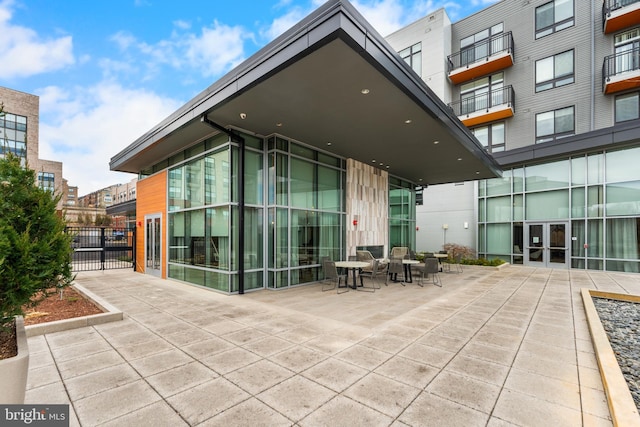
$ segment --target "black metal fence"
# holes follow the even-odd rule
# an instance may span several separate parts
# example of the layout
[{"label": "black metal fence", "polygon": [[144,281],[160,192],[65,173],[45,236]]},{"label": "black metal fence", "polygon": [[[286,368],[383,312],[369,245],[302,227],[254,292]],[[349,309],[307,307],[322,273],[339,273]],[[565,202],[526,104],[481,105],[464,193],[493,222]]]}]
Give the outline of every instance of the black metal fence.
[{"label": "black metal fence", "polygon": [[473,113],[479,111],[487,111],[491,108],[502,105],[509,106],[513,109],[515,109],[515,96],[514,91],[511,85],[488,92],[467,96],[459,101],[456,101],[449,104],[450,107],[456,116],[461,116]]},{"label": "black metal fence", "polygon": [[504,52],[508,52],[514,55],[514,45],[511,31],[498,34],[465,47],[460,51],[448,56],[447,58],[448,72],[451,72],[458,68],[464,67],[468,67],[473,64],[480,61],[486,61],[489,57]]},{"label": "black metal fence", "polygon": [[72,246],[74,251],[72,263],[73,271],[84,271],[131,268],[135,270],[135,250],[136,236],[135,229],[104,227],[67,227],[66,232],[73,236]]},{"label": "black metal fence", "polygon": [[602,76],[603,78],[603,90],[606,83],[611,77],[630,71],[636,71],[640,70],[640,47],[633,47],[633,48],[604,57]]}]

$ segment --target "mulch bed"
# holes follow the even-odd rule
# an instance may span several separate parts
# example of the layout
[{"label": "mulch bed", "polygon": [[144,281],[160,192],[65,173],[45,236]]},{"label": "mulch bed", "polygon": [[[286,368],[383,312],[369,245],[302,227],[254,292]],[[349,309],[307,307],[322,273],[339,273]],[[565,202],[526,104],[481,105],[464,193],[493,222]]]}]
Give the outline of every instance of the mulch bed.
[{"label": "mulch bed", "polygon": [[51,295],[33,307],[25,309],[25,326],[54,321],[102,313],[103,311],[73,288],[69,287],[64,289],[61,299],[59,292]]}]

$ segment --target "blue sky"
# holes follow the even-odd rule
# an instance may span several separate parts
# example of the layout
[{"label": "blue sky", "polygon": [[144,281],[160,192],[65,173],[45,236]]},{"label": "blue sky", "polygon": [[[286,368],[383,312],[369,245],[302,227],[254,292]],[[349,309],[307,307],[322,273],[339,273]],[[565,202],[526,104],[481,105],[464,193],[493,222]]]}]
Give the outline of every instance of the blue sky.
[{"label": "blue sky", "polygon": [[[237,1],[187,0],[183,2],[160,0],[114,0],[110,1],[64,0],[0,0],[0,85],[40,96],[40,158],[64,162],[63,172],[70,185],[78,185],[80,196],[115,183],[128,182],[134,175],[108,171],[110,158],[238,64],[321,5],[324,0],[251,0]],[[453,23],[491,4],[497,0],[353,0],[353,6],[384,36],[444,6]]]}]

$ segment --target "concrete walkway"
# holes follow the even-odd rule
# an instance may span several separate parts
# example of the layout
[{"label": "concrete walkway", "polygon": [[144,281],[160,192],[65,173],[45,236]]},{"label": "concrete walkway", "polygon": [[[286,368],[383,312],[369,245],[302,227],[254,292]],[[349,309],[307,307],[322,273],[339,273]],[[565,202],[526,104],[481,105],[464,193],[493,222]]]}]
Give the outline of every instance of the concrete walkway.
[{"label": "concrete walkway", "polygon": [[163,280],[129,271],[79,273],[76,281],[125,312],[123,321],[29,338],[31,357],[26,403],[71,403],[71,425],[144,426],[465,426],[612,426],[579,292],[581,287],[640,295],[640,274],[631,274],[539,269],[511,266],[500,269],[468,267],[460,274],[441,274],[444,287],[391,284],[373,293],[321,291],[319,284],[279,292],[259,291],[240,296],[226,296],[170,280]]}]

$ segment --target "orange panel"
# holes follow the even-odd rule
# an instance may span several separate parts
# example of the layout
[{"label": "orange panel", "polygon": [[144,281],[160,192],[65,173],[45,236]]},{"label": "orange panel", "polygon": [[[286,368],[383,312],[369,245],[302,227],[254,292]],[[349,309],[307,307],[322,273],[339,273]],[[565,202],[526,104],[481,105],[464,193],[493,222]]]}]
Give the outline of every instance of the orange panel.
[{"label": "orange panel", "polygon": [[145,215],[157,214],[161,214],[161,222],[162,226],[161,235],[162,242],[161,273],[162,277],[166,279],[166,267],[167,255],[165,250],[166,234],[166,224],[167,172],[163,171],[149,177],[138,181],[136,185],[136,223],[137,227],[136,252],[136,270],[143,273],[145,264],[144,255],[145,248],[144,235]]},{"label": "orange panel", "polygon": [[474,79],[483,76],[505,69],[513,65],[513,58],[511,54],[487,61],[475,63],[464,67],[459,68],[449,73],[449,78],[451,82],[457,85]]},{"label": "orange panel", "polygon": [[636,77],[625,80],[621,80],[614,82],[608,82],[610,83],[605,82],[605,86],[604,93],[606,94],[610,94],[619,92],[640,87],[640,77]]},{"label": "orange panel", "polygon": [[640,7],[634,6],[634,10],[630,10],[626,13],[620,13],[624,12],[624,8],[620,10],[613,12],[618,16],[610,17],[605,20],[604,33],[607,34],[613,33],[626,28],[640,24]]},{"label": "orange panel", "polygon": [[459,116],[463,124],[468,127],[472,127],[481,124],[512,117],[514,115],[513,110],[511,107],[496,111],[492,111],[486,114],[483,114],[468,118],[461,118],[464,116]]}]

